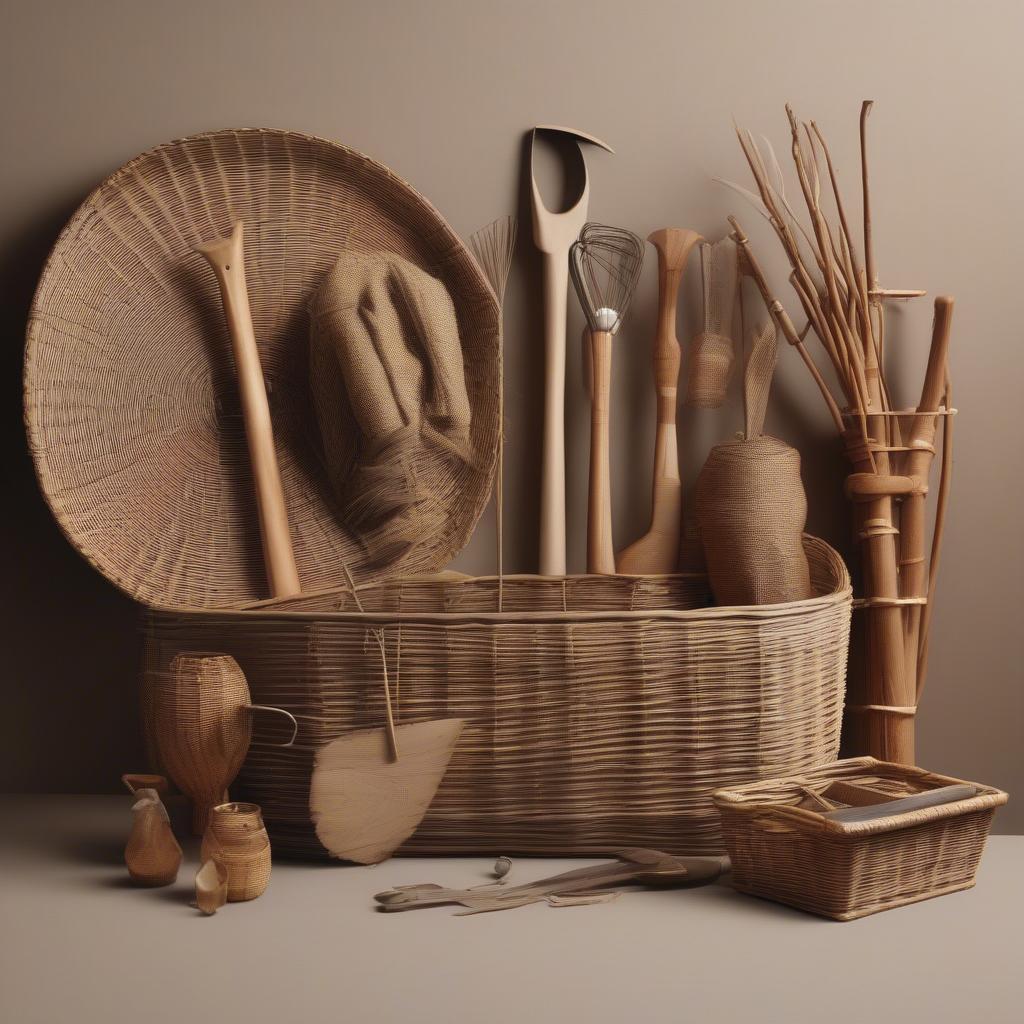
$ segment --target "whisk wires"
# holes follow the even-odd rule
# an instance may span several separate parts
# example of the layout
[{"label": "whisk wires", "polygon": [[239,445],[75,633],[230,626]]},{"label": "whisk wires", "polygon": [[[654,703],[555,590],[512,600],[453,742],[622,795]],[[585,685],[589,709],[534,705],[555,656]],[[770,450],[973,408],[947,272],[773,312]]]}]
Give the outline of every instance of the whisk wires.
[{"label": "whisk wires", "polygon": [[640,237],[625,229],[588,221],[570,251],[570,269],[574,285],[591,331],[615,334],[629,307],[643,264],[644,244]]}]

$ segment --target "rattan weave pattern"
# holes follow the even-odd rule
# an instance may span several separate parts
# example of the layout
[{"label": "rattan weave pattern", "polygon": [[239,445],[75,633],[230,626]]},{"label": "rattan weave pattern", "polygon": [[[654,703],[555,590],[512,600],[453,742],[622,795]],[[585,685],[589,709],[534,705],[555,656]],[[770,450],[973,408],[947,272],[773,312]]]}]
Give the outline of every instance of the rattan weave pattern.
[{"label": "rattan weave pattern", "polygon": [[200,863],[212,858],[219,860],[227,870],[228,902],[247,901],[258,897],[267,889],[272,869],[272,859],[270,841],[258,806],[248,803],[228,802],[211,808],[209,824],[201,842]]},{"label": "rattan weave pattern", "polygon": [[[193,245],[229,232],[235,218],[245,221],[248,283],[300,578],[305,591],[346,584],[345,562],[357,581],[440,569],[464,545],[489,497],[498,443],[499,318],[497,302],[471,254],[434,208],[394,173],[356,151],[296,132],[254,129],[220,131],[169,143],[136,157],[98,187],[74,215],[53,249],[36,293],[28,328],[24,387],[28,435],[42,489],[67,538],[95,567],[134,598],[159,606],[220,606],[267,596],[246,443],[224,319],[214,280]],[[443,281],[455,303],[472,417],[469,442],[473,458],[421,467],[447,501],[446,514],[424,523],[420,543],[390,561],[367,565],[367,553],[342,526],[336,494],[328,481],[309,386],[308,298],[342,251],[393,252]]]},{"label": "rattan weave pattern", "polygon": [[836,780],[871,785],[899,797],[964,781],[863,756],[798,774],[714,793],[714,802],[722,817],[723,832],[733,868],[732,879],[737,889],[839,920],[849,920],[974,886],[975,875],[996,808],[1007,801],[1006,794],[991,787],[974,785],[979,795],[957,803],[936,806],[859,824],[845,831],[812,812],[796,807],[809,789],[817,791]]},{"label": "rattan weave pattern", "polygon": [[596,853],[640,845],[678,853],[722,852],[722,836],[709,793],[717,788],[798,771],[833,760],[838,750],[851,604],[849,577],[839,556],[819,540],[806,539],[816,598],[784,605],[741,608],[707,607],[707,583],[695,577],[510,578],[503,581],[503,613],[496,613],[498,579],[396,580],[359,590],[365,613],[355,612],[350,593],[322,594],[266,603],[257,610],[155,611],[149,615],[144,688],[159,687],[174,653],[216,647],[238,659],[256,702],[285,708],[299,719],[299,737],[292,748],[271,747],[256,722],[253,743],[238,782],[238,792],[260,804],[277,854],[324,855],[310,821],[308,802],[313,753],[321,744],[352,729],[380,726],[383,716],[381,657],[372,630],[383,629],[393,699],[400,721],[462,717],[468,724],[432,806],[403,853]]}]

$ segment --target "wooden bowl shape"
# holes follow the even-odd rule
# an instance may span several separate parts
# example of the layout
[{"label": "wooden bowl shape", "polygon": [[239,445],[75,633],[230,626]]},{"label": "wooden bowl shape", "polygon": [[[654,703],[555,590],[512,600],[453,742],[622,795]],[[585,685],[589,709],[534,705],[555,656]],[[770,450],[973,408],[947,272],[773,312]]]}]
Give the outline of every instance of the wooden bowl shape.
[{"label": "wooden bowl shape", "polygon": [[[224,317],[214,278],[194,245],[229,232],[235,219],[244,220],[248,285],[301,584],[305,592],[347,584],[346,563],[356,581],[438,569],[464,545],[489,497],[498,441],[499,314],[496,299],[467,248],[431,205],[389,169],[344,146],[293,132],[255,129],[207,133],[160,146],[127,163],[91,194],[60,235],[39,283],[28,326],[25,378],[26,420],[41,489],[68,539],[96,568],[129,594],[154,606],[219,607],[267,596],[247,449]],[[329,481],[309,380],[308,299],[343,251],[394,253],[442,281],[455,307],[471,412],[468,462],[441,459],[431,470],[432,487],[442,489],[443,514],[424,517],[421,542],[371,559],[339,518],[337,492]],[[343,382],[338,379],[339,416],[347,416]]]}]

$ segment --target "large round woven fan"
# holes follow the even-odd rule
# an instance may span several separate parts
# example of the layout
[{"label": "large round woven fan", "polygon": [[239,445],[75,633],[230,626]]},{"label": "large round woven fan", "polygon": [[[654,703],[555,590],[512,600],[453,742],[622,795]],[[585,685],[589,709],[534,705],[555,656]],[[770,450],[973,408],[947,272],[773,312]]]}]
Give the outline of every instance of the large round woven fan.
[{"label": "large round woven fan", "polygon": [[[346,565],[356,581],[439,569],[464,545],[488,499],[498,441],[499,314],[496,301],[468,250],[432,206],[387,168],[345,147],[294,132],[242,129],[201,135],[157,147],[120,168],[85,201],[56,242],[40,282],[29,323],[25,375],[27,428],[42,490],[68,539],[98,570],[131,595],[152,605],[224,606],[267,596],[247,453],[225,322],[213,277],[193,245],[228,232],[234,219],[246,222],[245,258],[255,331],[260,347],[300,577],[304,591],[346,584]],[[464,464],[439,463],[431,482],[445,513],[426,518],[418,544],[374,563],[341,520],[310,395],[307,300],[343,250],[394,252],[443,281],[456,309],[470,404],[472,458]]]}]

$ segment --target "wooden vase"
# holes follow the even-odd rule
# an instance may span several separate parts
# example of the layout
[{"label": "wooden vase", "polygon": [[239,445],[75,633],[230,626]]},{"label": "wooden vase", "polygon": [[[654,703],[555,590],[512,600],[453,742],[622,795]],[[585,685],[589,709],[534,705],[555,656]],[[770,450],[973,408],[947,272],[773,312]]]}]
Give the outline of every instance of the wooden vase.
[{"label": "wooden vase", "polygon": [[223,865],[227,872],[227,898],[229,902],[248,901],[262,894],[268,885],[271,869],[271,848],[268,834],[263,823],[260,806],[250,803],[229,802],[213,807],[210,811],[208,824],[204,834],[201,849],[201,861],[214,860]]},{"label": "wooden vase", "polygon": [[231,656],[217,654],[183,653],[173,659],[166,677],[150,696],[153,733],[161,763],[193,804],[193,832],[200,835],[206,830],[210,809],[227,800],[227,789],[237,776],[249,748],[252,725],[249,688],[242,670]]},{"label": "wooden vase", "polygon": [[182,851],[173,834],[166,810],[155,789],[143,788],[136,791],[137,800],[132,809],[134,817],[133,824],[125,850],[124,859],[132,880],[140,885],[158,887],[172,884],[176,879],[182,859]]}]

